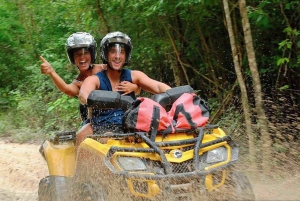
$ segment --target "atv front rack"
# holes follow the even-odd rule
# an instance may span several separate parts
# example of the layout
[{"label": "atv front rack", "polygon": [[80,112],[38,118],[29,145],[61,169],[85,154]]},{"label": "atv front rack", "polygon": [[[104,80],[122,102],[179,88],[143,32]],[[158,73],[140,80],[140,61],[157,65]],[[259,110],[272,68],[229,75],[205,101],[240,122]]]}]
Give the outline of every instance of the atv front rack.
[{"label": "atv front rack", "polygon": [[75,141],[76,137],[76,132],[74,131],[63,131],[65,132],[60,132],[56,134],[53,138],[50,139],[50,143],[51,142],[55,145],[59,144],[60,142],[71,141]]},{"label": "atv front rack", "polygon": [[[226,142],[232,146],[235,146],[232,141],[230,136],[227,135],[205,143],[202,142],[204,135],[204,128],[198,128],[198,134],[195,138],[183,140],[170,141],[164,142],[155,142],[151,141],[149,137],[147,132],[138,132],[121,134],[117,133],[110,134],[104,135],[93,135],[88,137],[94,139],[106,137],[118,139],[134,138],[136,140],[140,140],[145,143],[150,147],[148,148],[135,148],[123,147],[111,146],[106,154],[105,163],[110,170],[115,174],[121,175],[132,178],[132,177],[139,178],[148,179],[170,177],[185,177],[198,175],[206,175],[210,173],[214,172],[220,169],[218,167],[207,170],[201,170],[199,166],[199,153],[200,149],[216,144],[223,142]],[[160,175],[137,173],[131,173],[127,171],[123,171],[117,170],[111,162],[111,159],[116,152],[127,152],[150,153],[157,153],[160,159],[161,165],[164,171],[164,174]],[[194,146],[193,159],[192,163],[195,171],[178,174],[172,171],[171,164],[167,159],[162,147],[167,147],[178,146],[180,145],[189,145]],[[229,162],[221,167],[223,168],[231,164],[233,162]],[[208,128],[216,128],[214,126]]]}]

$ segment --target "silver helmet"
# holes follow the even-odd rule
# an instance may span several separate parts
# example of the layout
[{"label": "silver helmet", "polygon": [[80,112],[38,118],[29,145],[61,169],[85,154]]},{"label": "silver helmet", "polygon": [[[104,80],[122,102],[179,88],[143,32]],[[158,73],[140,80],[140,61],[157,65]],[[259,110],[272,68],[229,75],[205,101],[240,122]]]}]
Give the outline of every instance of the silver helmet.
[{"label": "silver helmet", "polygon": [[96,49],[97,45],[97,44],[93,36],[90,34],[86,32],[76,32],[69,36],[66,42],[66,49],[68,58],[71,64],[75,65],[74,56],[74,50],[76,50],[80,48],[87,48],[89,51],[91,55],[91,63],[94,63],[96,59],[97,53]]},{"label": "silver helmet", "polygon": [[110,45],[119,44],[124,45],[126,54],[125,64],[126,66],[129,62],[131,57],[131,52],[133,47],[129,36],[121,32],[110,32],[112,33],[108,33],[102,40],[100,44],[100,48],[101,58],[104,64],[108,62],[108,52]]}]

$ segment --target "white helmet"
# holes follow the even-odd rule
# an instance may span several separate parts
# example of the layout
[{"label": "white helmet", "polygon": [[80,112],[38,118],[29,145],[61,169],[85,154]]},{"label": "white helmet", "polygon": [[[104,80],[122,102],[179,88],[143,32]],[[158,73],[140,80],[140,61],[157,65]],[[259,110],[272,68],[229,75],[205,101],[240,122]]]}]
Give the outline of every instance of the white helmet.
[{"label": "white helmet", "polygon": [[124,45],[126,54],[125,65],[129,63],[131,56],[131,52],[133,47],[129,36],[121,32],[111,32],[113,33],[108,33],[102,40],[100,44],[101,60],[102,58],[103,63],[107,63],[108,61],[108,54],[109,46],[115,44],[120,44]]},{"label": "white helmet", "polygon": [[66,49],[68,58],[71,64],[75,65],[74,56],[74,50],[76,50],[82,48],[86,48],[90,51],[91,57],[91,63],[94,63],[96,59],[97,53],[96,49],[97,45],[95,40],[93,36],[90,34],[86,32],[76,32],[69,36],[66,42]]}]

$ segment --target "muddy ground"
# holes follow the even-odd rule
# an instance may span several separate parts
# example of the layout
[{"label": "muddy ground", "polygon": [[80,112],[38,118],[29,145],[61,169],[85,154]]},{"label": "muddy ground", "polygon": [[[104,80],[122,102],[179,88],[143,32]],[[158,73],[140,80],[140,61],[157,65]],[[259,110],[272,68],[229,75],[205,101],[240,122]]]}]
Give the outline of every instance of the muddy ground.
[{"label": "muddy ground", "polygon": [[[47,167],[45,162],[38,151],[40,144],[36,143],[28,144],[24,144],[10,143],[4,140],[0,140],[0,200],[3,201],[33,201],[37,200],[37,193],[39,180],[48,174]],[[261,201],[279,200],[286,201],[293,201],[300,200],[300,171],[293,174],[294,175],[286,174],[279,175],[278,172],[273,174],[272,178],[262,176],[256,172],[246,171],[254,190],[256,196],[256,200]]]}]

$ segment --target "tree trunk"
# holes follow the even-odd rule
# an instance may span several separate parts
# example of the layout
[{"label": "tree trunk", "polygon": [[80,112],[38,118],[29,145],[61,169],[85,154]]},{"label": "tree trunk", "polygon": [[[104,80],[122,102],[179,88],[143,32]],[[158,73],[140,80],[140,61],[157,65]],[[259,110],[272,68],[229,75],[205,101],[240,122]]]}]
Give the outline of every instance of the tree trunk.
[{"label": "tree trunk", "polygon": [[168,27],[163,23],[162,24],[163,26],[169,39],[173,49],[174,54],[176,58],[176,63],[171,60],[172,66],[175,82],[176,85],[179,86],[183,85],[183,83],[185,83],[182,78],[182,74],[184,75],[186,83],[189,85],[190,85],[190,81],[185,67],[184,64],[181,59],[179,50],[177,48],[175,41],[172,37]]},{"label": "tree trunk", "polygon": [[253,83],[255,103],[258,117],[259,128],[261,133],[263,157],[262,165],[264,172],[269,172],[270,168],[271,154],[271,145],[272,145],[269,132],[268,131],[268,120],[265,113],[263,100],[262,96],[261,84],[255,56],[250,25],[247,12],[245,0],[239,0],[240,13],[242,17],[242,24],[244,33],[244,37],[246,48],[249,66],[251,72]]},{"label": "tree trunk", "polygon": [[109,33],[110,32],[110,28],[106,19],[103,14],[102,9],[100,3],[100,1],[98,1],[96,2],[97,12],[99,17],[99,21],[101,21],[102,18],[103,22],[103,23],[106,29],[106,33]]},{"label": "tree trunk", "polygon": [[[198,22],[196,27],[197,33],[201,42],[201,43],[204,53],[199,53],[199,55],[206,64],[208,64],[208,66],[210,73],[210,78],[213,82],[209,83],[212,84],[214,84],[215,92],[217,94],[218,98],[222,97],[221,93],[219,89],[220,84],[216,74],[217,70],[215,69],[213,64],[212,61],[212,55],[211,50],[208,45],[204,36],[201,29],[200,23]],[[198,20],[197,18],[194,20]]]},{"label": "tree trunk", "polygon": [[223,99],[222,100],[221,107],[218,108],[210,118],[210,123],[215,124],[219,121],[220,118],[223,114],[228,106],[232,101],[232,96],[233,98],[235,88],[237,87],[238,83],[236,80],[232,87],[230,91],[228,91],[226,97],[225,95]]},{"label": "tree trunk", "polygon": [[246,86],[245,82],[244,82],[241,65],[241,61],[239,59],[239,53],[237,50],[237,46],[235,41],[235,37],[233,31],[232,22],[230,14],[230,8],[229,10],[228,0],[223,0],[223,1],[225,16],[227,24],[227,28],[229,35],[234,64],[234,66],[241,92],[242,105],[243,107],[245,122],[246,129],[246,133],[248,137],[249,155],[250,159],[250,163],[252,166],[252,168],[255,168],[255,158],[256,154],[255,152],[254,137],[254,133],[252,129],[251,122],[251,110],[249,104]]},{"label": "tree trunk", "polygon": [[32,45],[28,46],[28,47],[35,57],[36,58],[41,55],[38,52],[35,44],[37,44],[34,40],[34,33],[36,30],[33,19],[32,13],[31,11],[24,2],[16,1],[15,2],[19,10],[21,18],[20,19],[20,20],[26,31],[26,38],[27,36],[29,43]]}]

